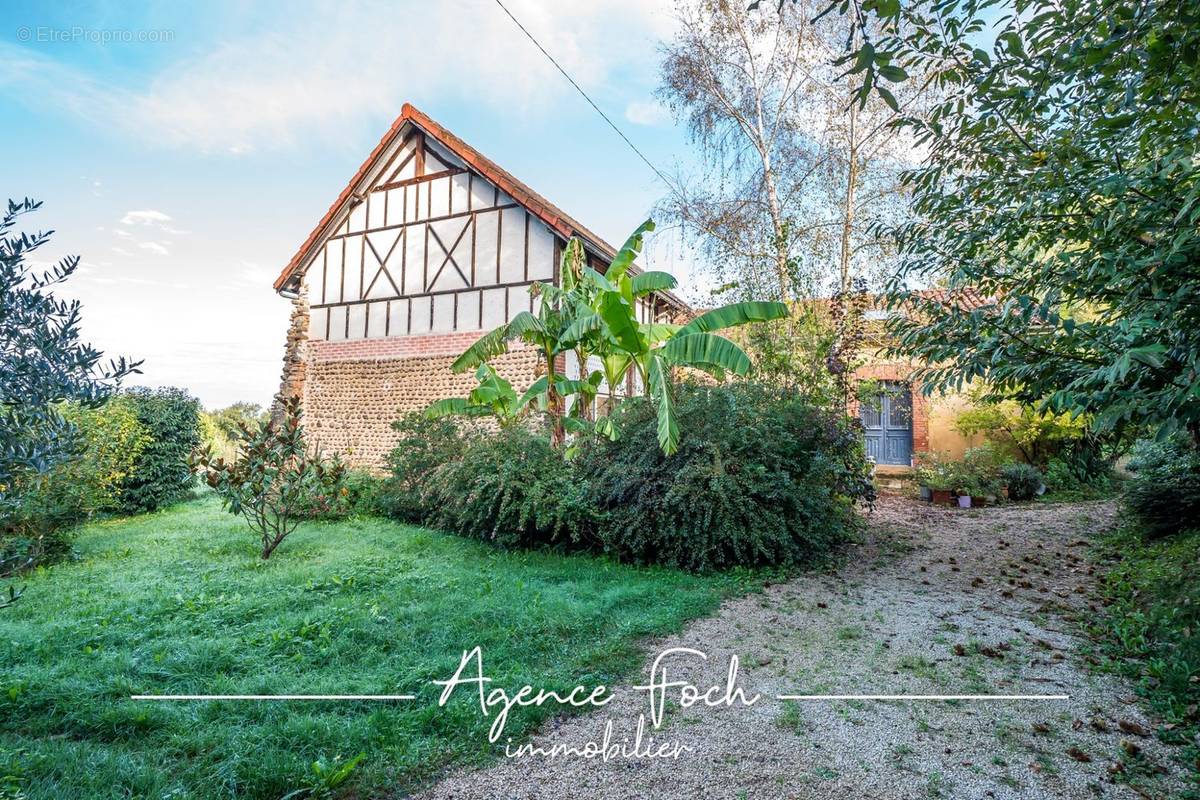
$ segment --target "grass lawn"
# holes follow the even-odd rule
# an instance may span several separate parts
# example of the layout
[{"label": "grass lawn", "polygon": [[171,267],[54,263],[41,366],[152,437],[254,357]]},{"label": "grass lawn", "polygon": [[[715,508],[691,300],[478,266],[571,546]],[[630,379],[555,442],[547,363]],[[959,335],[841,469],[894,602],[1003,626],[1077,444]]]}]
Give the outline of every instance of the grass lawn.
[{"label": "grass lawn", "polygon": [[[277,798],[313,780],[313,761],[366,755],[350,782],[362,789],[411,786],[448,766],[490,759],[486,719],[464,691],[444,709],[435,705],[440,689],[427,681],[451,677],[463,651],[480,644],[492,686],[568,689],[579,683],[612,685],[638,668],[638,638],[678,630],[686,620],[712,613],[723,598],[754,586],[747,575],[700,577],[663,569],[632,568],[588,556],[499,552],[471,541],[377,519],[303,525],[266,563],[259,559],[252,533],[209,496],[163,512],[91,524],[77,538],[78,559],[29,575],[23,599],[0,616],[0,797],[7,797],[3,775],[32,798]],[[128,696],[140,694],[418,694],[418,701],[405,703],[327,702],[134,702]],[[517,741],[555,708],[514,711],[505,731]]]},{"label": "grass lawn", "polygon": [[1089,629],[1107,660],[1103,665],[1133,682],[1152,710],[1164,723],[1158,732],[1163,740],[1182,745],[1181,759],[1188,766],[1193,784],[1180,800],[1200,799],[1200,604],[1200,529],[1157,540],[1144,538],[1134,522],[1129,520],[1100,542],[1096,554],[1104,570],[1101,591],[1106,609],[1089,623]]}]

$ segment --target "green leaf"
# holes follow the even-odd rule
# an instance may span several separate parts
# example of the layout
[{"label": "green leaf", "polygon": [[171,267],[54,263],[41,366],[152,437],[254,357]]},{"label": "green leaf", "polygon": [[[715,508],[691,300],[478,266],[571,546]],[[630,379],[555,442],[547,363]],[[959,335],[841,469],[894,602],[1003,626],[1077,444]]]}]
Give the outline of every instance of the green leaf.
[{"label": "green leaf", "polygon": [[615,256],[605,273],[608,280],[615,283],[626,273],[642,249],[644,234],[655,229],[655,223],[648,219],[629,237]]},{"label": "green leaf", "polygon": [[507,352],[510,335],[508,325],[501,325],[476,341],[453,362],[451,366],[452,372],[461,373],[469,369],[477,367],[495,357]]},{"label": "green leaf", "polygon": [[875,88],[878,94],[891,109],[897,112],[900,110],[896,99],[891,91],[885,87],[877,84]]},{"label": "green leaf", "polygon": [[694,332],[710,332],[750,323],[782,319],[789,316],[788,307],[782,302],[748,301],[726,305],[700,315],[680,328],[679,335]]},{"label": "green leaf", "polygon": [[635,297],[641,297],[656,292],[670,291],[676,288],[677,282],[675,277],[665,271],[648,271],[632,277],[632,292]]},{"label": "green leaf", "polygon": [[620,294],[606,291],[599,298],[599,313],[609,333],[617,344],[629,353],[639,353],[646,349],[639,335],[637,321],[632,308]]},{"label": "green leaf", "polygon": [[752,366],[751,360],[743,350],[731,341],[718,335],[707,333],[692,333],[675,337],[654,352],[671,364],[704,368],[714,368],[718,370],[732,372],[740,376],[747,375]]},{"label": "green leaf", "polygon": [[451,416],[484,416],[492,413],[491,408],[485,405],[479,405],[471,404],[466,398],[449,398],[436,401],[428,406],[424,412],[424,416],[429,419],[436,419]]},{"label": "green leaf", "polygon": [[656,408],[658,440],[662,451],[667,455],[673,455],[678,449],[679,435],[678,425],[675,417],[674,406],[667,366],[661,358],[656,355],[651,355],[648,362],[647,377],[650,394]]},{"label": "green leaf", "polygon": [[549,385],[547,377],[543,375],[531,384],[518,400],[517,405],[518,408],[524,408],[533,400],[547,394]]},{"label": "green leaf", "polygon": [[564,347],[570,348],[590,334],[603,329],[603,319],[597,314],[591,314],[575,319],[564,331],[560,337],[560,341]]}]

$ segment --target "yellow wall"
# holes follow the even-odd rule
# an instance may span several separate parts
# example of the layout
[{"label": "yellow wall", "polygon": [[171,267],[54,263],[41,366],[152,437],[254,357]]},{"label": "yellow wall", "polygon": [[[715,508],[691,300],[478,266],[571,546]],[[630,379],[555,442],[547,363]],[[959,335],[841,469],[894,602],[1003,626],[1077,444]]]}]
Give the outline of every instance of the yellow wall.
[{"label": "yellow wall", "polygon": [[947,455],[952,458],[961,458],[965,450],[983,444],[985,440],[983,434],[976,434],[965,436],[957,431],[954,426],[957,416],[971,406],[968,399],[964,394],[953,393],[944,395],[934,395],[929,400],[929,451]]}]

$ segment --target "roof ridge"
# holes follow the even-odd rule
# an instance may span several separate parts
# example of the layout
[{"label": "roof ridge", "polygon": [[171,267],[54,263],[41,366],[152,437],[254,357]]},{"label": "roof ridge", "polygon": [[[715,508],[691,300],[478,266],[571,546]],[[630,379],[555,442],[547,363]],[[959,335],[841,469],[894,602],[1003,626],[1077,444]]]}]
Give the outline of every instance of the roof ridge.
[{"label": "roof ridge", "polygon": [[282,289],[300,267],[321,236],[352,198],[359,183],[363,181],[406,124],[410,122],[430,135],[476,171],[497,185],[564,239],[579,236],[602,256],[611,260],[617,252],[610,244],[475,148],[410,103],[405,102],[399,115],[282,271],[274,284],[276,290]]}]

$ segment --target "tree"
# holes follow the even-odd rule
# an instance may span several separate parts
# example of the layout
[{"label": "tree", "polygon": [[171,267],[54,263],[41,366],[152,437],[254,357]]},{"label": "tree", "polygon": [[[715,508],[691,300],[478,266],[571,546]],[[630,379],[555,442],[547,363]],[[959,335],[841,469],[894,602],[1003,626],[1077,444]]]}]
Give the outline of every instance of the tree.
[{"label": "tree", "polygon": [[[130,363],[123,357],[101,367],[102,353],[80,340],[80,303],[55,298],[52,288],[68,280],[80,264],[79,256],[67,256],[39,275],[27,258],[51,238],[53,230],[31,234],[14,231],[20,216],[38,209],[41,204],[27,198],[20,202],[10,201],[0,223],[0,531],[8,532],[23,519],[22,502],[53,469],[78,455],[76,430],[60,413],[57,403],[73,401],[87,407],[98,407],[116,390],[122,378],[137,371],[141,362]],[[0,562],[0,576],[31,563],[31,557]],[[16,596],[10,587],[9,603]]]},{"label": "tree", "polygon": [[[796,3],[776,14],[721,0],[681,0],[677,6],[680,31],[664,48],[659,96],[686,125],[705,162],[706,172],[674,189],[662,208],[698,242],[720,278],[747,291],[788,302],[850,288],[855,278],[884,275],[891,258],[888,241],[871,230],[875,222],[898,219],[904,207],[898,173],[913,160],[910,139],[890,126],[898,111],[877,97],[864,106],[850,106],[855,83],[830,62],[850,30],[846,23],[833,17],[815,21],[819,5],[813,0]],[[908,106],[922,98],[916,88],[900,99]]]},{"label": "tree", "polygon": [[260,404],[243,401],[239,401],[221,409],[217,409],[208,413],[214,426],[222,433],[231,439],[237,435],[243,425],[254,425],[265,421],[269,416],[271,412],[264,410]]},{"label": "tree", "polygon": [[303,520],[303,504],[312,497],[330,497],[343,491],[344,466],[337,458],[326,461],[318,450],[310,450],[304,438],[300,398],[293,397],[284,402],[281,419],[241,425],[238,432],[239,442],[237,459],[231,463],[216,457],[206,449],[195,456],[195,465],[204,470],[206,483],[217,492],[229,512],[243,517],[261,541],[261,558],[266,560]]},{"label": "tree", "polygon": [[[1146,424],[1166,434],[1183,427],[1200,443],[1200,160],[1196,159],[1196,121],[1200,97],[1200,3],[1182,2],[1074,0],[1056,4],[1020,0],[990,29],[986,17],[996,4],[983,0],[846,2],[831,5],[854,22],[862,38],[843,61],[860,81],[860,98],[913,70],[927,73],[945,95],[924,118],[907,117],[902,122],[930,152],[928,161],[904,177],[913,192],[914,220],[894,228],[903,264],[891,285],[895,304],[914,312],[892,320],[902,351],[935,365],[924,373],[925,388],[956,387],[980,378],[996,391],[1053,413],[1091,414],[1100,433]],[[930,300],[914,291],[927,284],[946,285],[953,295],[969,289],[986,299],[981,305]],[[878,23],[885,35],[870,34]]]}]

